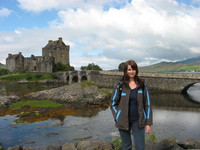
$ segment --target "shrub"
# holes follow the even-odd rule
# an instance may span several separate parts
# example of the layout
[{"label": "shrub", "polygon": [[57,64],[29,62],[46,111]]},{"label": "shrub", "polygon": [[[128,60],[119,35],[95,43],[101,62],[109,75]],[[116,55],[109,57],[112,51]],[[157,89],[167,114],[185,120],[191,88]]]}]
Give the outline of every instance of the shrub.
[{"label": "shrub", "polygon": [[81,66],[81,68],[79,69],[84,70],[102,70],[102,68],[99,68],[101,67],[93,63],[92,64],[88,64],[88,66]]},{"label": "shrub", "polygon": [[74,70],[74,67],[69,65],[70,64],[63,64],[60,62],[59,62],[55,64],[53,68],[53,72],[64,71],[70,71]]},{"label": "shrub", "polygon": [[10,72],[6,69],[0,69],[0,76],[3,76],[9,73]]},{"label": "shrub", "polygon": [[124,62],[123,62],[119,64],[118,69],[120,71],[124,71],[124,67],[126,63]]},{"label": "shrub", "polygon": [[111,144],[113,145],[113,150],[121,150],[122,146],[122,142],[121,138],[115,138],[111,140]]}]

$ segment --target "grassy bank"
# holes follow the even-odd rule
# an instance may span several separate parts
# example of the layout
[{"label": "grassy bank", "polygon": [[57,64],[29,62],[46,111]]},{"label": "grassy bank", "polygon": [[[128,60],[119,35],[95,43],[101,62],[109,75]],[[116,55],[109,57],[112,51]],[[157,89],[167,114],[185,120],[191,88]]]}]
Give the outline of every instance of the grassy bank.
[{"label": "grassy bank", "polygon": [[23,80],[30,81],[34,81],[45,80],[49,80],[54,79],[53,75],[49,73],[14,73],[6,75],[0,77],[0,80],[9,81],[14,82]]},{"label": "grassy bank", "polygon": [[31,100],[27,101],[20,101],[12,104],[11,107],[13,109],[19,109],[24,106],[38,107],[42,107],[55,108],[62,106],[62,105],[56,102],[48,100]]},{"label": "grassy bank", "polygon": [[90,86],[95,85],[97,84],[92,81],[82,81],[81,83],[81,87],[84,88],[87,86]]}]

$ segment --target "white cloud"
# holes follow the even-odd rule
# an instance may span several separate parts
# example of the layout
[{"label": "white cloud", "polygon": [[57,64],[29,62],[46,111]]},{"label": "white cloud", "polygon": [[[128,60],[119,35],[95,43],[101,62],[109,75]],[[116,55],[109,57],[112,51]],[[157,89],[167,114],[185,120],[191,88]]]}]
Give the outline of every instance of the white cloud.
[{"label": "white cloud", "polygon": [[[117,59],[113,59],[108,57],[102,56],[85,55],[84,55],[82,56],[78,56],[72,57],[74,58],[70,61],[72,66],[73,66],[77,69],[80,69],[81,66],[87,66],[90,62],[90,64],[92,63],[97,64],[102,68],[106,70],[108,70],[117,69],[119,64],[120,63],[122,62]],[[79,60],[78,62],[77,64],[77,60]]]},{"label": "white cloud", "polygon": [[0,17],[6,17],[10,15],[12,11],[6,8],[0,8]]},{"label": "white cloud", "polygon": [[80,8],[84,10],[90,9],[93,8],[102,9],[107,6],[107,7],[125,5],[127,2],[127,0],[85,0],[48,0],[16,0],[19,2],[19,6],[23,9],[27,10],[28,11],[37,12],[35,13],[47,10],[55,9],[59,10],[64,9],[68,9],[70,8],[75,9]]},{"label": "white cloud", "polygon": [[191,53],[198,54],[200,54],[200,47],[191,47],[190,49]]},{"label": "white cloud", "polygon": [[[41,55],[41,49],[47,44],[48,40],[57,40],[58,37],[62,37],[66,44],[70,44],[71,48],[70,53],[70,57],[71,65],[73,65],[77,68],[92,62],[96,63],[105,69],[117,68],[119,63],[128,59],[134,59],[141,65],[146,65],[165,60],[171,61],[194,57],[199,54],[200,40],[199,36],[200,34],[200,9],[196,7],[179,4],[174,0],[147,0],[134,0],[130,3],[126,3],[124,7],[119,9],[115,8],[111,8],[106,11],[102,9],[108,2],[110,6],[115,2],[119,4],[120,0],[109,0],[95,1],[89,0],[85,3],[80,0],[72,0],[67,1],[57,0],[57,3],[53,0],[46,2],[45,0],[41,1],[18,0],[22,8],[31,11],[37,12],[49,9],[59,9],[58,13],[58,17],[54,20],[49,21],[49,28],[43,29],[16,29],[14,33],[1,33],[0,42],[0,51],[5,50],[12,53],[21,51],[26,55],[31,55],[32,53],[36,55]],[[3,56],[1,55],[0,61],[7,57],[7,53]]]},{"label": "white cloud", "polygon": [[17,34],[21,34],[21,32],[22,31],[18,30],[13,31]]}]

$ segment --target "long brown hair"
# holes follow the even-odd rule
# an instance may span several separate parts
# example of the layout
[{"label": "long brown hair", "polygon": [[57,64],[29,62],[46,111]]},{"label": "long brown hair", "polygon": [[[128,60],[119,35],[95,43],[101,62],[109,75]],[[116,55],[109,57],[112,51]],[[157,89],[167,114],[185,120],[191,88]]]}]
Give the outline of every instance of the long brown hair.
[{"label": "long brown hair", "polygon": [[134,77],[134,80],[137,85],[141,85],[139,84],[143,83],[143,80],[138,77],[138,71],[139,73],[138,68],[138,67],[137,63],[133,60],[129,60],[125,63],[124,70],[124,74],[123,79],[122,79],[126,86],[129,87],[129,83],[128,85],[130,79],[128,75],[127,74],[128,65],[130,65],[133,70],[136,70],[136,73]]}]

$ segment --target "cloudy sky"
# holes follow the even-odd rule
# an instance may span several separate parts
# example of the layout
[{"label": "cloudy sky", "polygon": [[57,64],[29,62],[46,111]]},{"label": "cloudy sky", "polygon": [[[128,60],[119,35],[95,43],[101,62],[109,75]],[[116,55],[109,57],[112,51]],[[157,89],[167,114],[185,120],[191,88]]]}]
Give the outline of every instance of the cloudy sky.
[{"label": "cloudy sky", "polygon": [[9,53],[14,54],[21,52],[26,57],[30,57],[31,53],[37,56],[42,56],[42,47],[46,46],[49,40],[56,40],[61,36],[66,45],[70,45],[70,63],[77,69],[90,63],[94,63],[106,70],[117,68],[120,62],[133,59],[141,66],[145,66],[163,61],[175,61],[200,56],[200,0],[0,0],[0,62],[4,64]]}]

